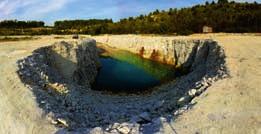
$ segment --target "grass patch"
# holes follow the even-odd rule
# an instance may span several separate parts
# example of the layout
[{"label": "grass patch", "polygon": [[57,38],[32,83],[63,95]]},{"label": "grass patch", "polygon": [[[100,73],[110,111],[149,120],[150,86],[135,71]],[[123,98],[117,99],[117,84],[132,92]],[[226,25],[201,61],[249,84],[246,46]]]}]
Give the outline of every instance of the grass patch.
[{"label": "grass patch", "polygon": [[54,39],[66,39],[66,37],[60,36],[55,36]]},{"label": "grass patch", "polygon": [[0,42],[4,42],[15,41],[30,40],[35,40],[41,38],[39,37],[26,36],[24,37],[12,37],[8,36],[10,37],[6,36],[4,37],[0,37]]}]

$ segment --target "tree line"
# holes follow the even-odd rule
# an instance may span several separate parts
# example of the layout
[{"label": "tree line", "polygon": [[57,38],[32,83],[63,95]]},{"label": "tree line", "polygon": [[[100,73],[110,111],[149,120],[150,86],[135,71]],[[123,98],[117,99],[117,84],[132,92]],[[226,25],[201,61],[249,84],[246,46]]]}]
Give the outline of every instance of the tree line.
[{"label": "tree line", "polygon": [[134,17],[124,18],[117,22],[114,22],[110,19],[106,19],[100,20],[96,19],[86,20],[72,20],[56,21],[52,29],[43,33],[48,34],[72,34],[76,33],[83,34],[90,34],[94,35],[101,34],[183,34],[202,33],[202,26],[207,26],[212,27],[214,32],[233,32],[237,33],[250,32],[261,32],[261,4],[256,2],[250,3],[237,3],[233,1],[228,2],[228,0],[218,0],[218,2],[207,2],[201,5],[196,5],[192,7],[179,9],[175,8],[171,8],[168,10],[156,10],[153,12],[147,14]]},{"label": "tree line", "polygon": [[89,34],[95,35],[98,34],[106,33],[107,31],[105,30],[108,25],[113,23],[112,19],[91,19],[89,20],[72,20],[56,21],[54,24],[54,32],[57,34],[70,34],[74,33]]},{"label": "tree line", "polygon": [[5,21],[1,21],[0,24],[0,28],[7,28],[11,29],[14,28],[12,29],[25,28],[33,28],[40,27],[44,27],[44,24],[46,24],[42,21],[25,21],[9,20],[3,20]]}]

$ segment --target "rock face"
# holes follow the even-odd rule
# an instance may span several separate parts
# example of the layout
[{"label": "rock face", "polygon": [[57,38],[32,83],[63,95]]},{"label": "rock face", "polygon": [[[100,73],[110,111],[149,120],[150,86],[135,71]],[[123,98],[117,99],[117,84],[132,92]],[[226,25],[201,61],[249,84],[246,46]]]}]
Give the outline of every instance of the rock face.
[{"label": "rock face", "polygon": [[[73,80],[81,84],[88,84],[94,80],[100,63],[99,62],[94,40],[88,40],[81,42],[68,43],[64,42],[57,43],[52,46],[42,48],[35,50],[33,54],[17,62],[19,70],[17,72],[20,78],[32,92],[35,97],[37,102],[44,112],[52,115],[49,123],[66,128],[63,132],[71,131],[81,133],[106,133],[110,134],[127,133],[133,134],[146,133],[162,133],[159,129],[162,125],[166,124],[177,116],[190,109],[193,104],[191,100],[199,95],[203,92],[214,82],[227,76],[227,72],[224,59],[225,55],[223,50],[216,42],[209,40],[176,40],[172,38],[156,37],[145,38],[141,36],[135,36],[131,37],[119,36],[103,37],[95,37],[99,42],[106,43],[111,42],[110,46],[130,51],[151,59],[162,61],[179,67],[189,69],[189,73],[173,81],[154,88],[155,90],[148,95],[123,95],[105,94],[101,92],[91,90],[89,86],[82,86],[70,81]],[[115,40],[115,44],[111,43]],[[132,40],[136,40],[135,44]],[[159,54],[154,53],[159,52]]]},{"label": "rock face", "polygon": [[96,41],[91,39],[90,39],[79,42],[73,42],[69,43],[65,42],[58,42],[51,46],[46,48],[46,57],[49,65],[51,66],[59,72],[62,76],[68,80],[72,80],[82,85],[88,85],[94,81],[97,74],[97,70],[100,65],[99,59],[96,47]]},{"label": "rock face", "polygon": [[97,41],[98,42],[106,44],[112,47],[113,47],[129,51],[140,55],[145,58],[154,60],[173,65],[176,67],[186,68],[191,66],[196,65],[203,60],[203,58],[207,56],[207,54],[208,46],[212,44],[217,44],[217,43],[211,40],[176,40],[172,38],[166,37],[150,37],[136,36],[120,35],[118,36],[100,36],[94,37]]}]

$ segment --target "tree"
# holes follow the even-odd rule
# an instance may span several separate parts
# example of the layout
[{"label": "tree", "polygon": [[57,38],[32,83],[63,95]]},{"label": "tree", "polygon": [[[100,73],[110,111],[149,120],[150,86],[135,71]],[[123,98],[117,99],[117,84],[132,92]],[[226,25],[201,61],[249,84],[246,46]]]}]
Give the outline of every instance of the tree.
[{"label": "tree", "polygon": [[229,3],[228,0],[218,0],[218,4],[225,4]]},{"label": "tree", "polygon": [[155,15],[159,14],[159,10],[157,9],[152,13]]},{"label": "tree", "polygon": [[[156,10],[153,12],[147,14],[149,15],[142,15],[135,17],[123,18],[118,22],[113,22],[112,19],[100,19],[78,20],[70,20],[56,21],[54,24],[54,28],[48,31],[48,30],[37,32],[28,30],[27,28],[39,27],[43,27],[44,23],[40,21],[26,21],[8,20],[0,22],[0,34],[4,35],[9,34],[9,35],[16,34],[49,34],[53,33],[60,34],[70,34],[74,33],[93,34],[154,34],[170,34],[174,33],[181,34],[188,34],[197,33],[202,31],[202,27],[206,25],[211,26],[215,32],[261,32],[261,4],[256,2],[252,3],[246,3],[228,2],[228,0],[219,0],[217,5],[213,0],[210,5],[207,1],[205,5],[196,5],[192,7],[178,9],[176,8],[170,8],[169,11],[162,11]],[[21,32],[21,29],[24,29],[24,33]]]}]

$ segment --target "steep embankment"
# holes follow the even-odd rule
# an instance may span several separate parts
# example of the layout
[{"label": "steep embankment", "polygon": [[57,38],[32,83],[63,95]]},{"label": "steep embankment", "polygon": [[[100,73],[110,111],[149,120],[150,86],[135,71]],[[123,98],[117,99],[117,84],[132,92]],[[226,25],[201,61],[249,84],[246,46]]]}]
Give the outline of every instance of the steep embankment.
[{"label": "steep embankment", "polygon": [[53,133],[58,130],[53,126],[49,124],[45,117],[43,117],[44,112],[38,105],[36,99],[33,94],[21,81],[18,76],[16,72],[18,68],[17,69],[16,61],[31,54],[32,51],[40,47],[48,45],[53,43],[59,40],[55,40],[50,37],[42,37],[38,40],[29,41],[7,42],[1,42],[0,45],[0,90],[0,123],[1,121],[0,130],[0,134],[11,133],[21,133],[19,134],[37,133],[44,134],[49,133]]},{"label": "steep embankment", "polygon": [[[47,47],[43,47],[35,50],[32,55],[20,60],[17,62],[19,69],[17,72],[24,83],[29,85],[36,84],[33,86],[39,86],[47,90],[50,88],[54,88],[58,89],[61,84],[69,83],[69,84],[74,82],[85,86],[89,87],[91,83],[93,83],[98,72],[98,68],[100,67],[100,64],[95,40],[89,39],[81,41],[63,42],[58,42],[52,45]],[[59,89],[65,93],[66,88],[64,89]]]},{"label": "steep embankment", "polygon": [[[90,89],[89,83],[93,81],[97,72],[98,64],[98,58],[94,40],[85,41],[78,44],[62,42],[53,45],[49,47],[39,48],[30,56],[18,61],[19,70],[18,72],[21,79],[29,86],[36,97],[40,107],[45,111],[50,122],[57,126],[64,127],[66,131],[73,131],[81,132],[89,130],[93,127],[103,127],[102,131],[109,133],[139,133],[140,129],[144,128],[144,133],[156,132],[161,118],[165,118],[174,119],[177,115],[181,113],[180,108],[187,111],[191,105],[190,100],[199,95],[209,87],[213,82],[226,77],[226,69],[224,65],[224,53],[222,48],[215,42],[211,40],[182,40],[168,39],[173,43],[155,45],[153,51],[148,51],[146,55],[151,55],[152,59],[158,56],[162,59],[172,59],[169,61],[174,61],[172,65],[178,67],[182,70],[187,70],[188,74],[181,77],[176,80],[151,89],[151,93],[146,95],[140,94],[132,95],[128,94],[124,95],[106,94],[100,91],[94,91]],[[145,45],[149,46],[149,44],[143,43],[142,40],[138,40],[133,48],[141,48]],[[144,40],[165,40],[165,38],[157,38],[151,37]],[[167,51],[166,55],[154,55],[163,51]],[[126,42],[126,38],[132,40],[131,37],[120,38]],[[148,123],[153,125],[148,127]],[[173,111],[176,114],[172,115]],[[122,127],[125,128],[123,132]]]},{"label": "steep embankment", "polygon": [[[205,38],[209,36],[216,40],[225,50],[227,58],[225,59],[227,66],[230,71],[231,77],[211,84],[207,91],[193,100],[194,107],[190,110],[182,110],[175,111],[175,105],[179,98],[173,98],[173,95],[184,95],[183,90],[190,89],[193,82],[193,73],[185,77],[186,81],[181,82],[174,87],[170,85],[165,85],[162,90],[161,94],[156,93],[146,97],[131,96],[123,97],[106,95],[96,92],[84,89],[80,93],[73,96],[64,97],[64,100],[58,101],[57,105],[53,105],[54,98],[39,98],[39,94],[34,94],[34,91],[43,91],[41,90],[32,90],[29,86],[25,87],[18,78],[16,73],[17,69],[16,61],[21,58],[30,55],[34,49],[53,43],[55,40],[48,36],[36,41],[29,41],[2,43],[0,45],[0,82],[0,121],[3,123],[0,126],[0,133],[50,133],[56,130],[51,123],[57,123],[53,122],[47,121],[44,107],[52,104],[51,111],[57,116],[55,111],[65,104],[67,107],[61,110],[62,116],[69,114],[65,117],[73,118],[59,121],[67,121],[73,126],[71,123],[77,123],[82,122],[81,126],[75,125],[79,128],[87,125],[83,123],[91,123],[95,126],[101,125],[105,121],[115,123],[107,128],[107,132],[136,132],[140,131],[150,133],[154,132],[167,133],[244,133],[260,133],[260,101],[260,69],[261,41],[260,36],[226,35],[198,35],[191,37],[167,37],[175,39],[192,39]],[[152,123],[143,125],[126,123],[131,115],[137,115],[138,120],[144,121],[144,118],[152,121]],[[88,129],[82,129],[87,133],[103,133],[102,128],[98,127],[92,130]],[[172,115],[178,115],[181,111],[186,112],[176,118]],[[70,104],[72,97],[77,100],[74,104]],[[161,117],[157,118],[159,113],[163,113]],[[87,102],[84,104],[78,103],[83,101]],[[140,114],[146,110],[147,112]],[[186,85],[190,87],[185,88]],[[74,107],[77,109],[70,109]],[[71,114],[76,112],[78,114]]]},{"label": "steep embankment", "polygon": [[[154,37],[144,36],[124,35],[120,35],[118,36],[98,36],[94,37],[97,41],[98,42],[109,45],[111,47],[112,47],[129,51],[136,54],[140,55],[145,58],[173,65],[177,67],[184,65],[184,67],[186,67],[191,66],[194,57],[201,55],[201,59],[202,58],[202,54],[206,54],[208,52],[203,52],[204,50],[207,51],[207,48],[200,48],[203,47],[209,47],[205,44],[215,44],[217,43],[210,40],[200,40],[174,39],[170,37]],[[186,62],[186,65],[183,64]],[[201,54],[198,53],[201,52]]]},{"label": "steep embankment", "polygon": [[[121,96],[104,94],[90,90],[89,83],[93,81],[98,68],[97,53],[95,47],[95,41],[86,41],[78,44],[62,42],[51,46],[37,49],[32,55],[18,61],[19,70],[18,73],[23,82],[31,89],[39,105],[47,115],[48,120],[54,125],[66,128],[66,131],[78,131],[82,132],[88,130],[92,127],[100,127],[107,128],[102,130],[112,134],[116,131],[123,133],[138,133],[139,129],[145,128],[144,133],[150,133],[158,128],[158,121],[162,118],[173,118],[181,113],[179,108],[189,109],[191,104],[188,104],[192,98],[199,95],[215,81],[225,76],[226,72],[224,65],[224,54],[221,48],[214,41],[208,40],[172,40],[173,44],[160,44],[164,50],[171,49],[174,51],[174,58],[172,54],[165,54],[163,58],[175,60],[174,65],[179,67],[183,70],[188,70],[190,73],[180,78],[176,81],[171,82],[155,88],[153,92],[147,96],[141,95],[130,96],[130,95]],[[155,51],[163,51],[156,46],[157,48],[152,50],[151,57],[155,59]],[[143,44],[137,40],[136,48]],[[86,85],[83,87],[79,86],[75,83]],[[147,126],[150,121],[153,126]],[[175,112],[175,115],[171,115],[170,112]],[[120,128],[125,127],[124,131]],[[155,38],[146,38],[149,40]],[[92,117],[100,117],[98,119]],[[133,39],[128,37],[127,39]]]},{"label": "steep embankment", "polygon": [[68,42],[59,42],[55,44],[48,47],[42,48],[38,50],[41,55],[46,59],[42,59],[48,62],[47,63],[47,64],[56,70],[61,76],[69,81],[74,81],[82,85],[89,85],[93,82],[94,82],[96,76],[98,72],[98,67],[100,67],[100,64],[95,40],[87,39],[82,41]]},{"label": "steep embankment", "polygon": [[116,36],[95,36],[94,39],[103,44],[106,44],[107,46],[119,49],[126,50],[139,55],[145,58],[161,62],[172,65],[177,68],[179,68],[182,70],[189,70],[191,71],[204,63],[208,55],[218,55],[222,57],[219,53],[219,51],[223,51],[221,49],[215,41],[206,39],[202,40],[194,39],[174,39],[170,37],[153,37],[145,36],[123,35]]},{"label": "steep embankment", "polygon": [[166,133],[171,133],[173,130],[168,126],[172,126],[178,133],[196,133],[196,132],[205,134],[212,133],[233,134],[231,133],[242,134],[250,133],[253,134],[257,134],[261,133],[261,89],[260,91],[261,83],[261,36],[241,35],[234,35],[227,34],[223,35],[213,35],[213,38],[224,48],[226,55],[226,64],[230,73],[230,78],[218,81],[208,88],[204,94],[194,100],[197,104],[193,109],[177,118],[177,120],[168,124],[163,125],[162,130]]}]

